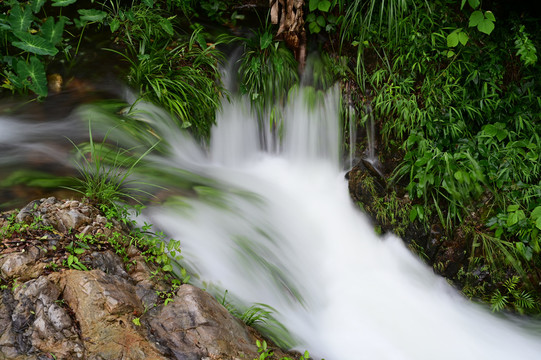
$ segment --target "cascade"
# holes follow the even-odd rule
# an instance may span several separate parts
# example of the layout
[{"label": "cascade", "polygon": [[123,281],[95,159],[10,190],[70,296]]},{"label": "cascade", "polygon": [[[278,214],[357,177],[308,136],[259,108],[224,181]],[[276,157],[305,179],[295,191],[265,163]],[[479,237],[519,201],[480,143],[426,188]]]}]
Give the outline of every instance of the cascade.
[{"label": "cascade", "polygon": [[[541,350],[539,331],[527,330],[511,321],[492,314],[487,308],[469,302],[404,247],[402,241],[394,236],[378,237],[364,216],[351,203],[340,164],[339,95],[335,88],[308,105],[303,90],[288,105],[284,112],[283,142],[279,153],[263,152],[256,122],[248,112],[238,112],[247,107],[241,100],[225,106],[212,133],[212,143],[206,160],[190,165],[190,170],[213,180],[208,182],[213,191],[200,192],[197,198],[184,198],[165,206],[150,208],[144,216],[181,242],[185,263],[198,277],[196,282],[221,296],[225,289],[246,304],[265,303],[276,309],[276,317],[291,333],[299,350],[308,349],[315,358],[335,359],[482,359],[537,359]],[[162,165],[185,168],[182,154],[173,154]]]},{"label": "cascade", "polygon": [[[160,124],[156,129],[170,149],[170,153],[150,155],[147,159],[162,169],[177,170],[178,183],[186,182],[185,176],[198,185],[193,187],[195,196],[173,197],[162,205],[148,207],[141,219],[155,224],[171,237],[181,241],[185,266],[193,272],[193,282],[221,296],[225,289],[245,304],[264,303],[276,309],[275,316],[290,332],[297,349],[310,351],[314,358],[332,360],[390,359],[394,360],[453,359],[537,359],[541,353],[539,325],[534,322],[522,323],[493,314],[487,308],[469,302],[404,247],[402,241],[394,236],[379,237],[361,212],[352,205],[340,161],[339,93],[335,88],[314,99],[301,89],[284,110],[283,138],[280,151],[266,152],[260,141],[260,129],[242,99],[225,104],[214,129],[208,151],[204,151],[178,128],[166,125],[166,117],[159,111],[145,111],[146,121]],[[25,161],[24,153],[31,147],[41,153],[57,154],[48,143],[63,140],[63,136],[86,131],[84,122],[75,127],[73,118],[49,122],[50,128],[38,129],[23,122],[0,117],[0,149],[12,149],[19,156],[14,160],[2,153],[0,165]]]}]

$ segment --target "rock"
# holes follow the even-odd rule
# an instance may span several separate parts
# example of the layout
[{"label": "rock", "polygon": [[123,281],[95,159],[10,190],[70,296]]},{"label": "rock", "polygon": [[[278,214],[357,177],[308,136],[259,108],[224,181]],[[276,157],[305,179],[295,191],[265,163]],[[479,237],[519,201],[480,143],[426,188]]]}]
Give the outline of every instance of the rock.
[{"label": "rock", "polygon": [[161,339],[160,344],[165,347],[173,354],[175,359],[190,360],[197,360],[207,357],[214,359],[249,359],[258,358],[257,349],[255,345],[256,338],[251,335],[246,326],[233,316],[208,293],[190,285],[182,285],[179,289],[173,302],[154,311],[150,312],[144,318],[148,323],[152,332],[156,337]]},{"label": "rock", "polygon": [[0,272],[2,276],[7,279],[11,279],[16,278],[20,281],[26,281],[30,279],[35,278],[42,274],[48,264],[36,261],[44,256],[44,252],[38,248],[33,246],[29,247],[28,251],[12,253],[0,255]]},{"label": "rock", "polygon": [[137,298],[134,286],[118,277],[96,270],[86,272],[71,270],[66,272],[62,282],[64,289],[64,299],[73,311],[79,324],[87,353],[87,359],[165,359],[157,349],[153,343],[148,341],[135,326],[132,320],[143,313],[144,309],[141,301]]},{"label": "rock", "polygon": [[[0,271],[2,284],[9,283],[8,289],[0,290],[0,359],[30,360],[63,359],[115,360],[120,359],[199,359],[226,360],[260,358],[255,343],[261,336],[234,317],[208,293],[189,285],[182,285],[169,305],[157,305],[161,300],[157,293],[171,291],[171,284],[158,275],[160,270],[156,264],[147,261],[135,245],[127,245],[123,260],[103,238],[114,231],[126,235],[126,228],[118,222],[108,220],[95,208],[88,203],[77,201],[60,201],[54,198],[34,200],[17,213],[17,220],[33,225],[4,239],[0,251]],[[78,241],[87,243],[80,246],[76,256],[90,271],[66,269],[68,257],[74,255],[73,244]],[[286,355],[270,344],[278,359]],[[1,225],[5,227],[7,215],[0,213]],[[54,227],[54,231],[41,229],[35,224]],[[67,251],[68,244],[73,246]]]},{"label": "rock", "polygon": [[4,292],[0,306],[3,316],[0,316],[1,331],[0,342],[0,353],[9,358],[16,358],[25,355],[21,358],[47,358],[48,354],[55,354],[56,359],[82,359],[84,354],[84,347],[77,334],[76,327],[65,309],[61,307],[60,296],[61,292],[56,283],[56,274],[51,277],[42,276],[37,279],[28,281],[15,289],[12,297],[9,292]]}]

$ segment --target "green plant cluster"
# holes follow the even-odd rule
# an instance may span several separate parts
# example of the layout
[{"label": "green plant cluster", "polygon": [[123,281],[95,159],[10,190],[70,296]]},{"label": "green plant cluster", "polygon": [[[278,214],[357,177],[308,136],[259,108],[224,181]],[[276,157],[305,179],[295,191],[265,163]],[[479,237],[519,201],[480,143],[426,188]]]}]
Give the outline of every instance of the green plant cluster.
[{"label": "green plant cluster", "polygon": [[[455,1],[442,0],[433,2],[411,1],[391,1],[377,13],[371,1],[364,4],[352,2],[345,19],[344,39],[354,39],[357,46],[357,82],[360,88],[371,93],[364,100],[373,107],[383,147],[390,150],[382,155],[382,159],[398,152],[402,154],[402,161],[392,175],[393,185],[404,186],[412,202],[410,220],[439,221],[449,237],[470,220],[478,224],[473,236],[474,249],[468,249],[471,261],[481,256],[495,279],[509,267],[522,277],[516,288],[524,291],[532,286],[525,274],[540,267],[541,213],[541,74],[536,55],[541,39],[529,35],[539,33],[539,21],[510,15],[498,19],[498,13],[480,11],[480,1],[468,1],[473,13],[464,7],[466,0],[457,5]],[[466,33],[463,23],[480,31]],[[504,286],[504,278],[495,286]]]}]

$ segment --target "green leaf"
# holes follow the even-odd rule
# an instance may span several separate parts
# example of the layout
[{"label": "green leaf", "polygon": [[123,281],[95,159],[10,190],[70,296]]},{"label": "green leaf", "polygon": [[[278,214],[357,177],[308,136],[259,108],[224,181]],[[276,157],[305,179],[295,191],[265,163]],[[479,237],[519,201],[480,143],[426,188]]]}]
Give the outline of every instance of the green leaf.
[{"label": "green leaf", "polygon": [[39,96],[47,96],[47,82],[45,70],[44,66],[37,57],[33,56],[30,59],[30,64],[29,64],[23,60],[19,60],[17,64],[17,74],[20,80]]},{"label": "green leaf", "polygon": [[25,7],[23,11],[19,5],[15,5],[12,9],[9,16],[8,16],[7,20],[13,32],[27,32],[29,28],[32,21],[32,11],[30,7]]},{"label": "green leaf", "polygon": [[308,14],[306,18],[306,22],[312,22],[316,21],[316,17],[315,13],[312,13]]},{"label": "green leaf", "polygon": [[28,52],[33,53],[39,55],[48,55],[53,56],[57,54],[58,50],[48,41],[44,38],[38,35],[32,35],[28,33],[22,32],[16,32],[15,35],[22,41],[16,41],[12,42],[12,45],[17,47]]},{"label": "green leaf", "polygon": [[53,0],[53,2],[52,6],[57,7],[63,7],[67,6],[76,2],[78,0]]},{"label": "green leaf", "polygon": [[328,12],[331,6],[331,2],[327,0],[323,0],[318,3],[318,9],[323,12]]},{"label": "green leaf", "polygon": [[507,209],[507,212],[515,212],[519,209],[520,205],[516,204],[512,205],[509,205]]},{"label": "green leaf", "polygon": [[312,34],[320,33],[321,29],[316,22],[312,22],[310,23],[309,24],[309,29]]},{"label": "green leaf", "polygon": [[470,15],[469,22],[469,27],[472,27],[477,26],[484,20],[484,16],[482,12],[478,10],[476,10]]},{"label": "green leaf", "polygon": [[447,46],[450,47],[455,47],[458,45],[459,41],[458,30],[455,30],[447,36]]},{"label": "green leaf", "polygon": [[266,32],[263,33],[260,38],[260,46],[262,50],[263,50],[270,46],[272,42],[273,38],[272,34],[271,33],[266,31]]},{"label": "green leaf", "polygon": [[489,21],[495,22],[496,20],[496,19],[494,15],[491,11],[486,11],[484,15],[486,19],[491,20]]},{"label": "green leaf", "polygon": [[[480,0],[468,0],[468,4],[474,9],[478,8],[480,4]],[[462,6],[464,5],[464,1],[463,0]]]},{"label": "green leaf", "polygon": [[494,30],[495,27],[494,22],[488,19],[483,19],[477,26],[478,30],[488,35]]},{"label": "green leaf", "polygon": [[319,26],[321,27],[325,27],[326,23],[326,21],[324,17],[325,16],[319,15],[321,16],[318,16],[316,21]]},{"label": "green leaf", "polygon": [[32,10],[34,14],[38,13],[39,12],[46,1],[47,0],[33,0],[31,4]]},{"label": "green leaf", "polygon": [[74,251],[75,254],[83,254],[85,251],[85,249],[81,248],[75,248]]},{"label": "green leaf", "polygon": [[154,0],[143,0],[143,2],[147,7],[152,8],[154,4]]},{"label": "green leaf", "polygon": [[416,219],[418,214],[416,208],[412,208],[409,213],[409,221],[412,222]]},{"label": "green leaf", "polygon": [[159,23],[159,24],[164,31],[168,34],[170,35],[174,35],[174,30],[172,24],[170,20],[166,18],[162,18]]},{"label": "green leaf", "polygon": [[53,46],[59,43],[62,39],[63,32],[64,28],[64,20],[62,19],[55,24],[53,17],[49,17],[41,27],[41,30],[44,38],[52,44]]},{"label": "green leaf", "polygon": [[110,23],[110,27],[111,33],[113,33],[118,30],[118,29],[120,26],[120,20],[118,18],[114,18]]},{"label": "green leaf", "polygon": [[79,9],[78,12],[81,16],[80,19],[81,21],[96,22],[103,22],[104,19],[107,15],[107,13],[103,11],[95,9]]},{"label": "green leaf", "polygon": [[311,12],[315,11],[318,7],[318,5],[320,1],[321,0],[310,0],[309,3],[309,11]]},{"label": "green leaf", "polygon": [[507,227],[510,227],[514,225],[518,222],[518,217],[516,212],[513,212],[509,214],[507,220]]},{"label": "green leaf", "polygon": [[469,39],[468,35],[465,33],[466,32],[460,31],[458,35],[458,39],[460,43],[464,46],[466,45]]},{"label": "green leaf", "polygon": [[541,218],[541,206],[538,206],[531,212],[530,217],[533,220]]},{"label": "green leaf", "polygon": [[166,266],[165,264],[162,268],[163,271],[168,272],[172,271],[173,269],[172,265],[168,264]]},{"label": "green leaf", "polygon": [[537,228],[540,230],[541,230],[541,217],[539,217],[538,219],[537,217],[536,224],[535,222]]}]

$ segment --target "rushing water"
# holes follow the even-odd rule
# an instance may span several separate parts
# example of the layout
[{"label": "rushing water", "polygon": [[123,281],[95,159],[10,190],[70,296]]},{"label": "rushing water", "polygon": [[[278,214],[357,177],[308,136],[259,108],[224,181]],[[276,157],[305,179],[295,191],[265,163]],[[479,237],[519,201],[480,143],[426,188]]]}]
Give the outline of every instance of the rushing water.
[{"label": "rushing water", "polygon": [[[283,140],[279,152],[264,152],[257,124],[241,102],[226,104],[212,133],[212,140],[208,151],[204,151],[184,134],[170,127],[159,125],[156,130],[170,147],[169,155],[153,155],[148,158],[156,167],[173,174],[179,168],[178,183],[193,182],[192,195],[172,198],[163,205],[149,207],[143,216],[181,242],[186,266],[195,273],[194,282],[210,289],[225,289],[245,304],[264,303],[276,308],[276,317],[294,336],[297,349],[308,349],[314,357],[330,360],[420,359],[539,359],[541,355],[541,338],[538,333],[508,319],[497,317],[485,308],[468,302],[406,249],[400,240],[394,236],[378,237],[365,217],[351,202],[339,160],[341,139],[338,122],[338,93],[333,89],[308,105],[302,91],[284,110]],[[62,129],[27,131],[18,123],[5,118],[0,120],[0,146],[7,148],[26,141],[28,134],[66,134],[74,129],[71,121],[55,123]],[[146,121],[155,122],[162,116],[156,112]],[[44,146],[33,137],[33,146]]]}]

